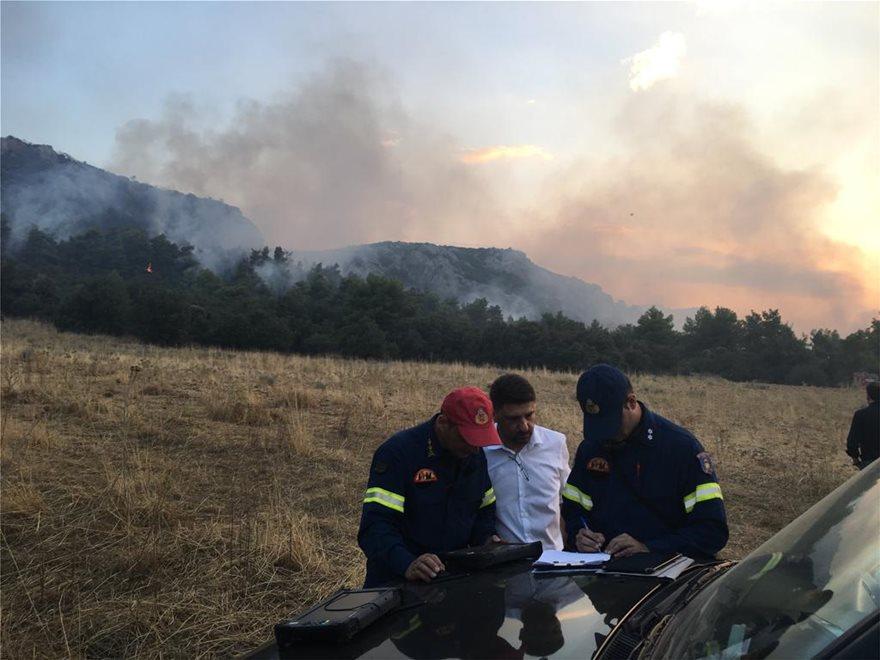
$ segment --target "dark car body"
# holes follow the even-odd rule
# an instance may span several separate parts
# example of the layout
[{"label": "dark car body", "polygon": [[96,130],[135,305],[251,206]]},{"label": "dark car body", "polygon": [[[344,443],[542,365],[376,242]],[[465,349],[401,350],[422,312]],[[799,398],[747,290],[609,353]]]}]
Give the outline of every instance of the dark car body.
[{"label": "dark car body", "polygon": [[880,609],[880,465],[874,464],[853,477],[737,564],[733,561],[694,565],[674,580],[642,576],[604,575],[593,572],[541,575],[534,573],[528,560],[429,584],[405,584],[403,605],[346,642],[299,644],[281,651],[273,641],[254,653],[253,658],[600,658],[879,657],[878,616]]},{"label": "dark car body", "polygon": [[254,654],[255,658],[382,658],[402,657],[417,658],[511,658],[527,655],[588,658],[604,641],[617,623],[634,607],[664,583],[660,579],[642,577],[623,577],[589,574],[538,576],[531,572],[531,561],[513,563],[431,584],[406,584],[403,608],[379,620],[348,643],[296,645],[279,654],[274,642]]},{"label": "dark car body", "polygon": [[[680,658],[701,657],[746,657],[753,658],[832,657],[877,658],[880,654],[880,635],[877,628],[880,609],[880,462],[875,461],[790,523],[726,573],[697,592],[689,594],[685,602],[658,604],[658,608],[670,615],[662,624],[642,633],[647,640],[639,648],[640,657]],[[623,625],[621,630],[640,625],[636,615]]]}]

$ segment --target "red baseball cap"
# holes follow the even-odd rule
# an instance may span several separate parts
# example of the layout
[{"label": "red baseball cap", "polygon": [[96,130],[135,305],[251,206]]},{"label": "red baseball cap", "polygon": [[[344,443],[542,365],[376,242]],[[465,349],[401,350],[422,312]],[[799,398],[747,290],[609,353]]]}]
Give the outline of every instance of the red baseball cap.
[{"label": "red baseball cap", "polygon": [[456,426],[467,443],[475,447],[483,447],[502,444],[493,421],[493,409],[491,401],[483,391],[476,387],[464,387],[452,391],[445,398],[441,407],[441,413],[452,423]]}]

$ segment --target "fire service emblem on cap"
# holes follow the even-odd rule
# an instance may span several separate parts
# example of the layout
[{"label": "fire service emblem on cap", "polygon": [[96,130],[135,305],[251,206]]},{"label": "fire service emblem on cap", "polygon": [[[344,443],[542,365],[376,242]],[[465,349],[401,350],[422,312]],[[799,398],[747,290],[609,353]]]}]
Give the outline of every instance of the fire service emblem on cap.
[{"label": "fire service emblem on cap", "polygon": [[483,408],[479,408],[476,413],[475,418],[475,423],[481,426],[485,425],[489,422],[489,418],[487,412]]},{"label": "fire service emblem on cap", "polygon": [[587,399],[584,406],[586,413],[591,414],[598,414],[600,411],[600,407],[593,401],[591,399]]}]

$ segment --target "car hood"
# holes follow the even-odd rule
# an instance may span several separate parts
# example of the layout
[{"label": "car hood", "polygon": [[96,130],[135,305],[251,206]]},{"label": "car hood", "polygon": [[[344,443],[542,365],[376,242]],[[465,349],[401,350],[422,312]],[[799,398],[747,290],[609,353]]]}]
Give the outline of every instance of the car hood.
[{"label": "car hood", "polygon": [[403,607],[377,621],[345,644],[303,644],[280,652],[273,642],[253,653],[251,658],[478,658],[525,658],[529,657],[588,658],[599,648],[616,624],[637,604],[659,587],[661,580],[648,577],[601,575],[590,573],[567,575],[538,576],[531,572],[531,562],[519,562],[490,570],[426,585],[405,584]]}]

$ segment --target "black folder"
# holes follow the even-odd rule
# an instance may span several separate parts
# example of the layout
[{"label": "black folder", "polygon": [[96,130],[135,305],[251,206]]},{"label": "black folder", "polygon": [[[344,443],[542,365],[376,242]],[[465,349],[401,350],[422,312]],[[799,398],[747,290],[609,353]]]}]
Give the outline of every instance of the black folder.
[{"label": "black folder", "polygon": [[522,559],[537,559],[541,554],[543,550],[541,542],[537,541],[530,543],[494,543],[447,552],[440,555],[441,559],[459,570],[480,570],[496,565]]},{"label": "black folder", "polygon": [[666,553],[648,552],[646,553],[637,553],[629,556],[616,559],[612,559],[602,565],[602,570],[606,573],[623,573],[652,574],[661,570],[682,556],[678,553]]}]

